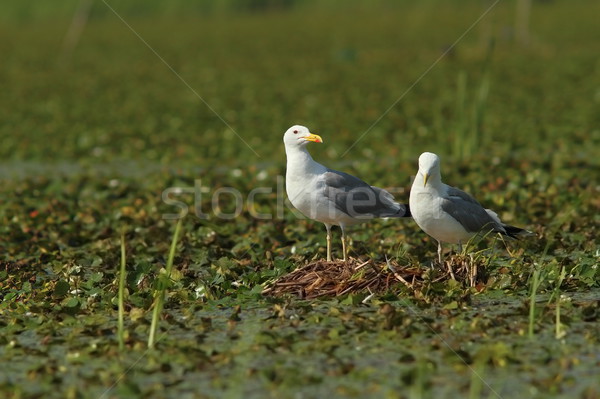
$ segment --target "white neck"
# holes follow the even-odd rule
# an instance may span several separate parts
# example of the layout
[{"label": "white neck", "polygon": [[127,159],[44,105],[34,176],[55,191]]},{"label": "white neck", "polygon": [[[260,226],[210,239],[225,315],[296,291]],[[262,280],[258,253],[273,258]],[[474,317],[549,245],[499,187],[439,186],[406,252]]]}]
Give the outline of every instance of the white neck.
[{"label": "white neck", "polygon": [[443,182],[442,182],[440,173],[434,173],[429,175],[426,186],[424,186],[424,177],[420,170],[416,176],[413,185],[424,189],[428,188],[440,191],[444,186]]},{"label": "white neck", "polygon": [[286,147],[287,165],[287,169],[286,174],[301,172],[302,173],[322,173],[326,168],[314,161],[305,146],[295,146],[293,147]]}]

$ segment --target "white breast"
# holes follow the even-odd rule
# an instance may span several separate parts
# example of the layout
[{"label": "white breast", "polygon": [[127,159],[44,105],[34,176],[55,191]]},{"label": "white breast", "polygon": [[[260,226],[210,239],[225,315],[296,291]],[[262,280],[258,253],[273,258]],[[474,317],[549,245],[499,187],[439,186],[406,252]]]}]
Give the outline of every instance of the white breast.
[{"label": "white breast", "polygon": [[412,216],[415,221],[423,231],[434,238],[439,241],[453,244],[464,243],[470,239],[474,234],[465,230],[460,223],[449,214],[443,211],[441,206],[442,198],[437,191],[427,188],[413,186],[411,190],[409,202]]}]

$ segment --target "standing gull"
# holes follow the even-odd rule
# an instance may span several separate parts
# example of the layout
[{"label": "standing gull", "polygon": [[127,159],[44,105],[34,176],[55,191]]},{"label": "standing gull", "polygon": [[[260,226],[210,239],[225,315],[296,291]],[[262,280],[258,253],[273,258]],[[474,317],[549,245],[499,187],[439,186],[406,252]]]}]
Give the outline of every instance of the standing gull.
[{"label": "standing gull", "polygon": [[425,152],[419,158],[419,169],[411,188],[409,203],[413,218],[423,231],[438,241],[438,260],[442,265],[442,242],[454,244],[458,244],[460,249],[462,244],[478,233],[496,232],[515,239],[519,235],[528,235],[532,233],[520,228],[502,223],[495,212],[484,208],[472,197],[459,189],[444,184],[441,179],[440,166],[440,159],[436,154]]},{"label": "standing gull", "polygon": [[286,191],[291,204],[308,218],[324,223],[327,231],[327,261],[331,261],[331,226],[336,225],[340,226],[342,233],[343,261],[347,259],[345,232],[345,227],[374,218],[405,217],[411,216],[407,206],[395,202],[393,195],[383,189],[371,186],[354,176],[330,169],[314,161],[305,146],[310,142],[323,143],[321,137],[312,133],[304,126],[296,125],[291,127],[285,132],[283,140],[285,145],[287,159],[286,180]]}]

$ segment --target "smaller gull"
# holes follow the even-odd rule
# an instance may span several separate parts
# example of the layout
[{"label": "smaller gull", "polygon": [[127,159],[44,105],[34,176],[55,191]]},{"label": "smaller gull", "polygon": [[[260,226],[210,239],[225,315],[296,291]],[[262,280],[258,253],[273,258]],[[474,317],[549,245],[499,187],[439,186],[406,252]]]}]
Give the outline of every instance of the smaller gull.
[{"label": "smaller gull", "polygon": [[520,235],[532,235],[529,231],[502,223],[496,213],[483,207],[472,197],[463,191],[445,184],[441,181],[440,159],[436,154],[425,152],[419,158],[419,169],[411,188],[409,203],[412,215],[419,227],[438,242],[438,260],[442,265],[442,242],[459,245],[459,250],[462,251],[462,244],[467,242],[470,238],[479,233],[485,234],[491,232],[499,233],[512,238],[516,238]]},{"label": "smaller gull", "polygon": [[336,225],[340,226],[342,234],[343,260],[347,259],[345,232],[346,226],[357,224],[373,218],[387,218],[410,217],[409,206],[395,202],[393,195],[383,189],[371,186],[358,178],[348,174],[330,169],[314,161],[305,146],[311,142],[320,143],[324,142],[319,135],[310,133],[309,129],[303,126],[296,125],[289,128],[285,133],[283,139],[287,157],[286,180],[286,191],[291,204],[308,218],[324,223],[327,231],[327,261],[331,261],[331,226]]}]

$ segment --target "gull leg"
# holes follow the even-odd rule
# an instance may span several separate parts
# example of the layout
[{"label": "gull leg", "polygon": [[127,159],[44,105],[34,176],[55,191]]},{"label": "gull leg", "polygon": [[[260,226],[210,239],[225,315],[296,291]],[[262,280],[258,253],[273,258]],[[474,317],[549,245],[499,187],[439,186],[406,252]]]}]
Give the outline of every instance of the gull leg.
[{"label": "gull leg", "polygon": [[438,251],[437,249],[438,256],[438,260],[440,265],[443,265],[443,263],[442,246],[441,241],[438,241]]},{"label": "gull leg", "polygon": [[[438,259],[440,263],[440,264],[443,268],[444,263],[443,260],[442,248],[442,244],[441,241],[438,241]],[[447,266],[448,270],[448,271],[452,279],[455,280],[455,277],[450,263],[449,262]]]},{"label": "gull leg", "polygon": [[326,235],[327,247],[327,260],[329,263],[332,259],[331,254],[331,225],[326,223],[325,225],[327,233]]},{"label": "gull leg", "polygon": [[343,257],[343,261],[346,262],[347,258],[346,242],[345,235],[345,230],[343,225],[340,225],[341,230],[342,234],[342,241]]}]

